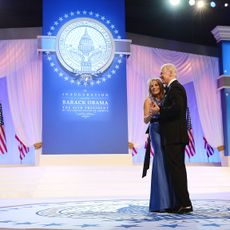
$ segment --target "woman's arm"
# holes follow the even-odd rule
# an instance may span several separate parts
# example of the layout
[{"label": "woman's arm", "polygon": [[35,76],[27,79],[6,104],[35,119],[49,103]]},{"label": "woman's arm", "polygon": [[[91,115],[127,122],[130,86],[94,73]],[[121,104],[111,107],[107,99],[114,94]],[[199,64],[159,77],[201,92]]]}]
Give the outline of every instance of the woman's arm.
[{"label": "woman's arm", "polygon": [[146,124],[150,122],[151,119],[153,114],[151,112],[151,108],[150,110],[151,106],[151,102],[152,103],[150,99],[148,98],[146,98],[144,104],[144,123],[146,123]]}]

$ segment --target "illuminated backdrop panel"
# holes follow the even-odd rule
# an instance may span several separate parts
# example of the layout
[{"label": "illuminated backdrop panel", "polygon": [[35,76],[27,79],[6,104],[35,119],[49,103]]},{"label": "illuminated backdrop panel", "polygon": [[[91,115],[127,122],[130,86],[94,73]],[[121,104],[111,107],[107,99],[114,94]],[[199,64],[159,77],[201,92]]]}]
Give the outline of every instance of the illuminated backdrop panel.
[{"label": "illuminated backdrop panel", "polygon": [[230,121],[229,117],[230,111],[230,83],[229,79],[230,77],[230,41],[222,41],[220,45],[221,52],[222,56],[220,58],[220,72],[224,80],[224,86],[221,90],[221,94],[222,112],[223,123],[224,137],[224,147],[225,151],[224,152],[226,156],[230,156]]},{"label": "illuminated backdrop panel", "polygon": [[39,39],[39,50],[43,52],[43,154],[89,154],[96,153],[100,154],[115,153],[128,153],[127,105],[126,82],[126,59],[128,52],[129,41],[125,40],[124,16],[124,0],[115,0],[111,1],[103,0],[97,0],[93,1],[87,0],[80,1],[70,0],[43,0],[43,35]]}]

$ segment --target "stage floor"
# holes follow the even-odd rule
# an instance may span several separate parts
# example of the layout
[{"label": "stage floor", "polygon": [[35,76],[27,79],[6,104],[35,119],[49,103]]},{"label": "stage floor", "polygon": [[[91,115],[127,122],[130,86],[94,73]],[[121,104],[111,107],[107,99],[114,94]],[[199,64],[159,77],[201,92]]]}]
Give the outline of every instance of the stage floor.
[{"label": "stage floor", "polygon": [[45,202],[27,203],[23,205],[16,205],[0,208],[0,217],[1,215],[0,225],[1,229],[87,229],[98,230],[125,229],[139,230],[156,229],[163,230],[177,228],[183,230],[217,229],[230,230],[230,200],[211,199],[205,198],[207,199],[193,199],[194,212],[191,214],[181,215],[177,214],[159,213],[148,213],[148,200],[138,199],[123,199],[89,200],[74,200],[70,201],[50,200]]},{"label": "stage floor", "polygon": [[158,213],[149,213],[148,208],[151,168],[146,178],[141,178],[142,165],[115,165],[77,166],[15,167],[2,167],[0,171],[0,181],[1,185],[0,194],[0,229],[90,229],[94,230],[129,229],[135,230],[152,229],[169,229],[178,228],[182,230],[199,229],[217,229],[230,230],[230,167],[202,166],[187,166],[189,189],[194,208],[194,213],[185,215]]}]

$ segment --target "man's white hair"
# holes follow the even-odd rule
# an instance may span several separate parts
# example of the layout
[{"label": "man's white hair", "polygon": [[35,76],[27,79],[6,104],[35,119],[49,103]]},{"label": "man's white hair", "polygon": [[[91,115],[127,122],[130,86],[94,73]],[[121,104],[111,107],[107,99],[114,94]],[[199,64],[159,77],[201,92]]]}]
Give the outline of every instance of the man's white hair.
[{"label": "man's white hair", "polygon": [[177,70],[175,65],[171,63],[167,63],[161,66],[161,70],[164,68],[171,71],[173,76],[177,77],[176,76],[177,74]]}]

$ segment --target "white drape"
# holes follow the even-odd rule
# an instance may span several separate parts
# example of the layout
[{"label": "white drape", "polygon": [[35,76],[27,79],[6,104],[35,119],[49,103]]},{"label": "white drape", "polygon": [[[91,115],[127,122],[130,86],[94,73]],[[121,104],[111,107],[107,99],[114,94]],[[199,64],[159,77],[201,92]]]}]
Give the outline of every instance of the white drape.
[{"label": "white drape", "polygon": [[41,101],[42,97],[41,92],[41,61],[37,51],[37,39],[26,39],[24,40],[14,40],[0,41],[0,77],[6,76],[7,82],[7,87],[9,103],[16,134],[17,134],[26,146],[32,146],[36,143],[41,142],[41,117]]},{"label": "white drape", "polygon": [[[177,67],[178,71],[178,80],[183,84],[190,82],[194,84],[200,118],[204,133],[208,141],[214,148],[223,145],[223,139],[222,122],[220,102],[220,96],[216,86],[216,80],[218,76],[218,59],[214,57],[203,56],[147,47],[131,45],[131,55],[127,61],[127,80],[128,102],[129,140],[137,147],[142,146],[144,142],[144,134],[146,127],[143,121],[143,103],[145,98],[148,94],[147,83],[150,78],[158,77],[161,65],[168,62],[174,63]],[[36,143],[41,142],[41,126],[42,128],[41,103],[42,98],[41,91],[42,85],[41,64],[41,60],[37,52],[37,39],[27,39],[25,40],[20,40],[0,41],[0,77],[6,76],[7,80],[9,101],[16,132],[27,146],[31,146]]]},{"label": "white drape", "polygon": [[144,47],[136,45],[131,45],[131,56],[127,59],[128,110],[129,132],[129,141],[134,144],[137,148],[143,146],[145,136],[144,135],[146,127],[143,121],[143,103],[148,94],[148,79],[159,77],[160,67],[166,63],[172,63],[176,65],[177,69],[178,80],[183,84],[187,83],[192,81],[194,85],[200,118],[204,134],[211,146],[216,147],[223,145],[223,133],[221,112],[220,99],[220,94],[217,88],[217,77],[219,76],[218,69],[218,58],[191,54],[154,48]]}]

